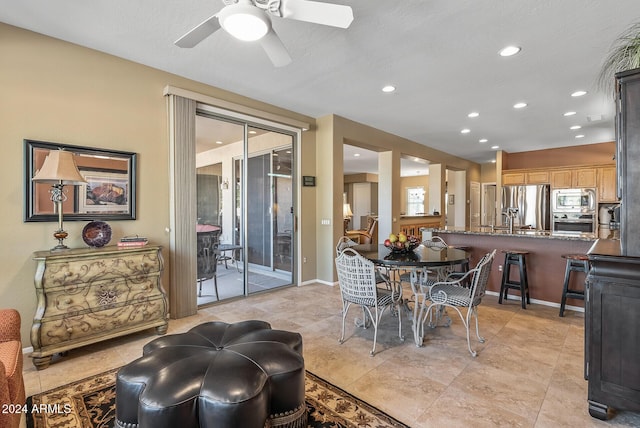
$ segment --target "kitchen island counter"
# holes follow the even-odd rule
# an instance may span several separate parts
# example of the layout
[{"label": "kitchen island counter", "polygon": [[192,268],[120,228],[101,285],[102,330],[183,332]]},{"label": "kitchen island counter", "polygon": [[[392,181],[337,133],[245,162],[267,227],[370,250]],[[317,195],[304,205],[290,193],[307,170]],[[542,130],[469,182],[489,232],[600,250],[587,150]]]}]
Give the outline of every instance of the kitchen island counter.
[{"label": "kitchen island counter", "polygon": [[[595,234],[567,233],[547,233],[527,230],[511,234],[506,231],[498,230],[466,229],[447,228],[434,231],[433,235],[440,235],[448,245],[468,247],[471,254],[471,266],[474,266],[483,255],[497,248],[497,252],[487,290],[499,294],[505,255],[501,252],[508,250],[524,250],[530,252],[526,257],[528,279],[532,303],[541,303],[559,307],[561,298],[566,264],[566,260],[562,258],[562,254],[587,254],[596,239]],[[571,277],[571,288],[583,289],[586,274],[574,272]],[[572,310],[585,307],[583,300],[567,299],[567,309]],[[520,305],[519,291],[509,290],[509,305]],[[512,278],[518,278],[512,268]],[[566,316],[572,312],[564,312]]]},{"label": "kitchen island counter", "polygon": [[517,238],[551,239],[555,240],[576,241],[587,241],[592,243],[597,239],[596,235],[592,233],[572,232],[565,232],[524,229],[516,229],[511,234],[507,229],[499,227],[493,228],[489,226],[485,227],[459,228],[447,227],[440,229],[434,230],[433,233],[440,234],[454,234],[477,235],[505,236]]}]

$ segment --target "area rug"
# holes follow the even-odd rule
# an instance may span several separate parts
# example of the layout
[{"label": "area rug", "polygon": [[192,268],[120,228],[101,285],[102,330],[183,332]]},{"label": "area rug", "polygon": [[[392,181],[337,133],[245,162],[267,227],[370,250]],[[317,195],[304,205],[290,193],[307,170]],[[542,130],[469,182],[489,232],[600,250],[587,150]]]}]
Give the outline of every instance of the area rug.
[{"label": "area rug", "polygon": [[[27,401],[27,428],[112,428],[115,421],[115,384],[117,368],[109,371],[29,397]],[[387,427],[409,427],[390,416],[326,381],[306,371],[305,383],[306,399],[309,415],[308,427],[318,428],[323,427],[339,428],[358,427],[380,428]]]}]

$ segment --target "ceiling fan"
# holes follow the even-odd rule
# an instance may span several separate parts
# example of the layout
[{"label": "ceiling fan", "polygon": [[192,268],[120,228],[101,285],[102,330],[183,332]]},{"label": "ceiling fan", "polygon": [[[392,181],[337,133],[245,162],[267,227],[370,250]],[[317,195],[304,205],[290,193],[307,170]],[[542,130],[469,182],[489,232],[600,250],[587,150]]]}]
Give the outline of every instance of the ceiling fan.
[{"label": "ceiling fan", "polygon": [[233,36],[244,41],[259,41],[274,65],[278,67],[286,65],[291,62],[291,58],[286,48],[272,27],[270,16],[274,16],[342,28],[348,28],[353,20],[353,13],[350,6],[304,0],[222,0],[225,5],[221,11],[205,20],[176,41],[176,45],[183,48],[189,48],[193,47],[221,28]]}]

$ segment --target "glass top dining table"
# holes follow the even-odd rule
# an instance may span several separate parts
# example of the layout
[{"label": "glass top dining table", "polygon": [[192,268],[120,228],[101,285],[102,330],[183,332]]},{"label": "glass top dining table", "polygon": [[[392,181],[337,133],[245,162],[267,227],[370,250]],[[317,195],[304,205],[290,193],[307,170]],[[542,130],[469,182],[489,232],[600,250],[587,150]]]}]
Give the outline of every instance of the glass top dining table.
[{"label": "glass top dining table", "polygon": [[360,244],[353,246],[353,249],[376,264],[392,267],[408,266],[415,267],[431,267],[460,265],[468,262],[469,256],[469,252],[453,247],[446,247],[442,248],[434,247],[428,247],[421,245],[412,251],[405,253],[401,253],[393,252],[388,248],[381,244]]},{"label": "glass top dining table", "polygon": [[[415,309],[422,306],[417,303],[425,297],[425,293],[429,293],[419,284],[424,284],[428,275],[433,274],[430,270],[443,271],[436,274],[437,280],[442,280],[441,275],[445,275],[457,265],[468,266],[470,253],[464,250],[453,247],[428,247],[421,244],[415,249],[406,253],[393,252],[383,245],[371,244],[361,244],[351,247],[372,262],[387,269],[385,281],[400,305],[407,309],[412,316],[412,329],[416,346],[422,346],[422,337],[420,333],[420,325],[421,313]],[[413,293],[414,307],[413,311],[409,306],[410,299],[403,299],[402,284],[402,277],[398,272],[402,270],[408,270],[411,288]],[[436,324],[442,315],[439,311],[436,316]],[[448,324],[450,320],[445,314]]]}]

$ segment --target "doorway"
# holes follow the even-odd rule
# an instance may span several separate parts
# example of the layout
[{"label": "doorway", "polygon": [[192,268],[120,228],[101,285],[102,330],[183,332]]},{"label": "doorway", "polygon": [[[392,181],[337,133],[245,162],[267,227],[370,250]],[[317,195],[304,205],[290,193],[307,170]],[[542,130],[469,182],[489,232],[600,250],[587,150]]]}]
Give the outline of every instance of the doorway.
[{"label": "doorway", "polygon": [[[250,294],[292,284],[293,280],[293,241],[294,226],[293,181],[293,136],[270,130],[259,134],[259,130],[253,127],[248,130],[256,135],[248,140],[246,161],[248,166],[245,177],[246,207],[244,221],[246,233],[247,279],[247,293]],[[244,159],[236,159],[236,172],[241,176]]]},{"label": "doorway", "polygon": [[481,225],[497,225],[497,205],[496,192],[497,188],[495,183],[482,183],[482,196]]},{"label": "doorway", "polygon": [[[293,248],[294,236],[294,151],[295,135],[270,128],[254,126],[238,121],[198,111],[196,122],[196,184],[198,253],[198,305],[201,305],[293,284],[295,260]],[[200,237],[214,230],[215,260],[204,262]],[[208,271],[204,272],[202,266],[208,266]],[[248,168],[242,168],[246,161]]]}]

